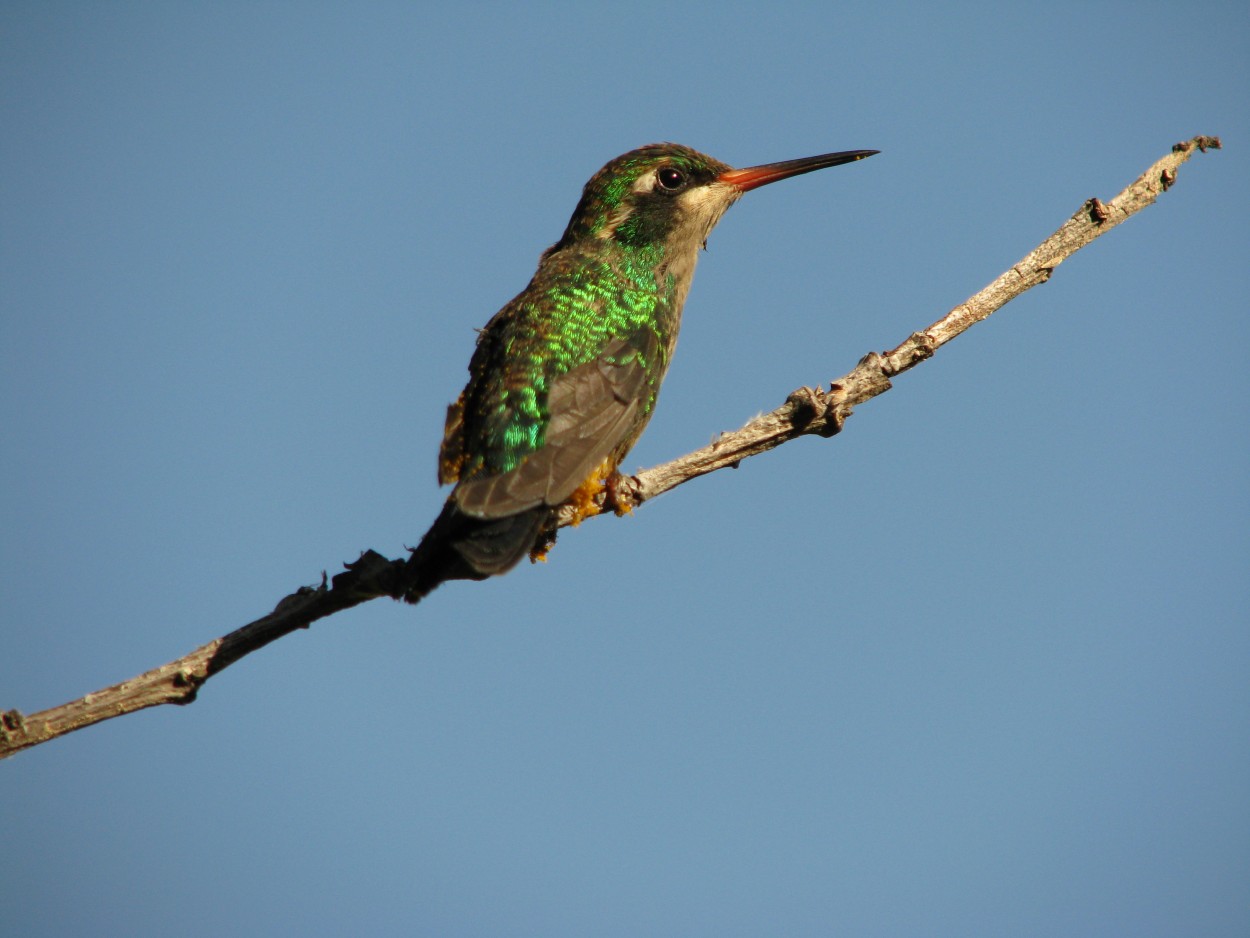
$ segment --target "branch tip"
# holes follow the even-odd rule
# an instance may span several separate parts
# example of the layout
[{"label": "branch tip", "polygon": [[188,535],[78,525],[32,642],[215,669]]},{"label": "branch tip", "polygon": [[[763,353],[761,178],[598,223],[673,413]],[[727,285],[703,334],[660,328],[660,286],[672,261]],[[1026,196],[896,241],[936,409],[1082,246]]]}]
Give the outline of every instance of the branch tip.
[{"label": "branch tip", "polygon": [[1217,136],[1211,136],[1199,135],[1187,141],[1182,141],[1177,143],[1172,147],[1172,151],[1180,153],[1187,152],[1196,147],[1196,148],[1205,153],[1208,149],[1222,149],[1222,140]]}]

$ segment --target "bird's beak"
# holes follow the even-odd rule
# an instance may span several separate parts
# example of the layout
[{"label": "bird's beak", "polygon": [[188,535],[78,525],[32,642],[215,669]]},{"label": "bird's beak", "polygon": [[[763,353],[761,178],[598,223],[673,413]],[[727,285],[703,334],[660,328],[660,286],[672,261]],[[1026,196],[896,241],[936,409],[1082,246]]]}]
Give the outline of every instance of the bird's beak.
[{"label": "bird's beak", "polygon": [[718,181],[731,185],[743,192],[789,177],[860,160],[881,152],[876,150],[857,150],[832,153],[738,169],[732,169],[719,174]]}]

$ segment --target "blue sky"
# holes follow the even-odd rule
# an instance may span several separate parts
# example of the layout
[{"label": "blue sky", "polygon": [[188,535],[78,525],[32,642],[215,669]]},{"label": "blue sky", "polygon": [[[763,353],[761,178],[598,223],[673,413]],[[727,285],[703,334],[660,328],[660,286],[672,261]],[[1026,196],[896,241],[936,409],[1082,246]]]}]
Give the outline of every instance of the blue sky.
[{"label": "blue sky", "polygon": [[859,410],[838,439],[801,441],[665,496],[623,520],[597,520],[563,535],[549,562],[485,584],[449,584],[416,609],[376,601],[281,641],[213,679],[194,706],[129,715],[0,764],[6,814],[0,932],[19,935],[276,935],[1245,935],[1250,928],[1250,651],[1246,381],[1250,13],[1236,4],[1077,4],[1015,9],[998,5],[561,6],[15,3],[0,10],[0,630],[0,708],[43,709],[154,667],[268,611],[280,597],[369,547],[397,557],[438,513],[435,461],[445,407],[461,388],[476,328],[523,286],[600,164],[642,143],[675,139],[737,166],[860,147],[882,155],[752,192],[722,220],[701,263],[658,414],[625,466],[634,470],[676,456],[925,326],[1010,266],[1091,196],[1111,197],[1181,138],[1219,133],[1228,149],[1193,158],[1170,193]]}]

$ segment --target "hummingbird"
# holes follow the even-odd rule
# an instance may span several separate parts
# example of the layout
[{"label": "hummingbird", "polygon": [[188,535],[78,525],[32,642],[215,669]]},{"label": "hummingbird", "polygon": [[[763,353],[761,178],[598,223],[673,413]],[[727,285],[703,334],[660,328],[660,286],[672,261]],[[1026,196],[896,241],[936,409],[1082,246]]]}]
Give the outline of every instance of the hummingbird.
[{"label": "hummingbird", "polygon": [[664,143],[641,147],[611,160],[589,180],[561,238],[541,255],[537,270],[527,287],[492,317],[479,334],[464,390],[448,410],[438,464],[439,484],[455,484],[438,518],[411,554],[406,600],[415,603],[448,579],[480,580],[507,572],[526,556],[541,560],[554,539],[556,515],[561,506],[574,505],[576,521],[597,512],[594,497],[613,481],[618,467],[650,420],[677,341],[682,311],[701,247],[726,210],[748,191],[782,179],[867,158],[879,150],[845,151],[737,169],[683,145]]}]

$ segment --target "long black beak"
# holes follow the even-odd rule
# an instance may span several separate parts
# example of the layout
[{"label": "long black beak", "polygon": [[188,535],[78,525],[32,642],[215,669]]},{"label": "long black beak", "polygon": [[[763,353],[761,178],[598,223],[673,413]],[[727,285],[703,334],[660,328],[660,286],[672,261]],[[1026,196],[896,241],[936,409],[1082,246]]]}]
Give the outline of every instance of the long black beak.
[{"label": "long black beak", "polygon": [[855,150],[832,153],[738,169],[731,169],[719,175],[718,180],[734,186],[743,192],[789,177],[833,166],[845,164],[867,158],[880,152],[876,150]]}]

